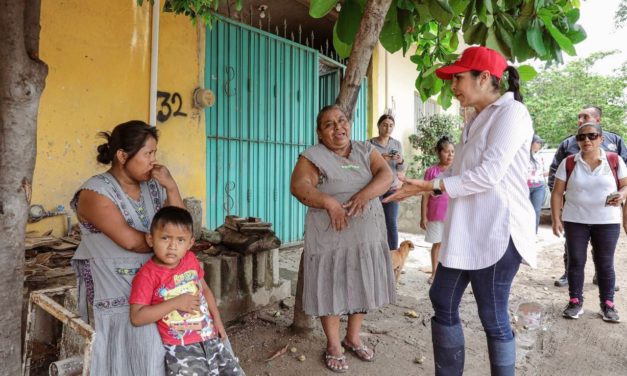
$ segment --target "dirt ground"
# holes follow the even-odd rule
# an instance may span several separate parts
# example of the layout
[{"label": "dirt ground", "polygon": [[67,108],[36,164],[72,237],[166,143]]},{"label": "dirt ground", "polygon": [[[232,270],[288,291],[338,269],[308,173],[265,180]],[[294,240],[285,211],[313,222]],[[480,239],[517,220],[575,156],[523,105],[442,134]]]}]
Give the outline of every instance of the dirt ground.
[{"label": "dirt ground", "polygon": [[[549,226],[542,226],[538,235],[539,255],[539,266],[536,270],[522,265],[513,285],[510,302],[510,311],[517,335],[517,374],[525,376],[538,375],[627,375],[627,304],[625,300],[627,285],[627,237],[623,234],[619,242],[615,259],[618,285],[623,288],[614,297],[624,323],[612,324],[602,321],[598,314],[598,289],[591,283],[593,269],[591,257],[586,268],[584,315],[577,320],[567,320],[561,317],[561,312],[568,299],[567,288],[554,287],[553,281],[563,273],[563,242],[552,235]],[[401,234],[401,240],[413,240],[417,247],[409,256],[399,284],[397,302],[369,313],[363,325],[362,336],[365,343],[375,348],[376,355],[374,363],[363,363],[349,353],[349,375],[434,375],[429,319],[432,314],[428,293],[427,274],[423,270],[430,267],[429,254],[430,245],[419,235]],[[313,334],[295,335],[289,330],[293,309],[293,299],[288,299],[282,304],[276,304],[230,324],[227,330],[236,353],[248,376],[333,375],[323,366],[322,355],[325,345],[325,337],[318,322]],[[486,340],[478,317],[475,303],[469,286],[460,306],[466,341],[465,376],[489,375]],[[294,287],[300,250],[288,250],[281,253],[281,277],[292,279]],[[287,345],[288,351],[270,361],[265,361]],[[408,317],[409,310],[414,312],[416,317]]]}]

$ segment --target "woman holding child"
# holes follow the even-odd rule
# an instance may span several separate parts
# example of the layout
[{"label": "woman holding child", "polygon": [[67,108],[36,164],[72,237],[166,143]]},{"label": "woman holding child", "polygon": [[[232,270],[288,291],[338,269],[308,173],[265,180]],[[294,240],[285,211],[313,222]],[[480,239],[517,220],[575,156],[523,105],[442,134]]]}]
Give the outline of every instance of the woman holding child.
[{"label": "woman holding child", "polygon": [[[395,295],[394,278],[387,240],[383,210],[379,197],[388,190],[392,182],[392,174],[384,159],[370,142],[351,141],[351,123],[338,105],[324,107],[317,116],[317,132],[320,143],[305,150],[298,160],[291,177],[291,193],[308,208],[305,226],[303,310],[308,315],[319,316],[327,339],[327,344],[324,359],[326,367],[335,372],[346,372],[348,368],[347,358],[342,354],[342,346],[363,361],[373,361],[374,351],[363,344],[359,335],[362,322],[368,311],[394,301]],[[348,315],[347,333],[344,339],[340,341],[340,315]]]},{"label": "woman holding child", "polygon": [[[450,172],[432,180],[408,180],[389,200],[397,200],[424,192],[447,193],[450,199],[443,235],[438,268],[429,294],[435,312],[431,322],[436,375],[459,375],[463,373],[465,344],[459,313],[459,304],[467,286],[471,283],[478,310],[478,314],[486,333],[492,375],[515,375],[516,346],[508,311],[509,291],[521,261],[535,266],[534,215],[526,182],[530,148],[533,132],[531,119],[519,92],[518,72],[496,51],[483,47],[468,47],[455,63],[435,70],[439,78],[451,81],[451,88],[462,107],[474,107],[476,115],[465,126]],[[506,71],[508,91],[501,95],[500,84]]]},{"label": "woman holding child", "polygon": [[83,184],[75,194],[71,204],[77,215],[81,232],[81,242],[72,261],[78,278],[79,300],[79,310],[85,320],[89,318],[96,331],[96,338],[93,346],[91,375],[164,375],[164,350],[157,328],[153,325],[133,327],[129,318],[129,298],[132,280],[139,268],[153,255],[144,235],[148,233],[153,216],[162,207],[168,205],[183,207],[183,203],[176,184],[166,167],[157,163],[156,156],[158,136],[157,130],[141,121],[130,121],[119,125],[111,132],[101,132],[106,141],[98,147],[98,162],[111,166],[106,172],[92,177]]}]

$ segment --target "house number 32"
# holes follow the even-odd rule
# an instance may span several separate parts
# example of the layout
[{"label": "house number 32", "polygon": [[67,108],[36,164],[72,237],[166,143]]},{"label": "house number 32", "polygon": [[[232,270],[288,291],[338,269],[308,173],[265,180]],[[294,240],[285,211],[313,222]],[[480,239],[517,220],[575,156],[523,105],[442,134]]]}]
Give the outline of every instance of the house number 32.
[{"label": "house number 32", "polygon": [[160,109],[157,114],[157,120],[162,123],[167,121],[171,116],[178,116],[185,117],[188,115],[181,111],[182,103],[182,96],[177,92],[172,93],[161,91],[157,91],[157,98],[161,99],[159,105],[160,105]]}]

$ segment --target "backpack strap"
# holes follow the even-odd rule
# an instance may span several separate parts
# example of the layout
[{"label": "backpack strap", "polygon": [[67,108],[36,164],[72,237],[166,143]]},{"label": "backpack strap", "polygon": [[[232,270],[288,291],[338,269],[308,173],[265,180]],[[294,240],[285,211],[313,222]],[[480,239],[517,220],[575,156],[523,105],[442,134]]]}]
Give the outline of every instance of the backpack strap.
[{"label": "backpack strap", "polygon": [[618,161],[618,154],[613,152],[606,152],[606,157],[610,166],[616,183],[617,189],[617,191],[620,187],[618,178],[617,174],[619,162]]},{"label": "backpack strap", "polygon": [[565,185],[567,185],[570,177],[574,169],[576,163],[575,159],[575,155],[569,155],[566,159],[566,166],[565,164],[566,172],[566,178]]}]

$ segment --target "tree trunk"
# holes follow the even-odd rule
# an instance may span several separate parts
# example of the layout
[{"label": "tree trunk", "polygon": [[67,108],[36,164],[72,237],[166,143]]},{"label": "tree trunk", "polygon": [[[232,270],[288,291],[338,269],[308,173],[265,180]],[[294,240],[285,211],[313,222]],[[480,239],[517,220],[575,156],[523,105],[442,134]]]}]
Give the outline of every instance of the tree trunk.
[{"label": "tree trunk", "polygon": [[291,326],[292,330],[299,332],[304,332],[311,331],[314,327],[314,322],[313,317],[306,315],[302,307],[303,286],[304,282],[303,275],[304,251],[301,255],[297,279],[297,287],[294,308],[294,313],[293,322]]},{"label": "tree trunk", "polygon": [[[359,93],[362,79],[365,75],[374,49],[376,45],[392,0],[369,0],[366,5],[353,46],[345,73],[336,102],[348,117],[352,119]],[[314,322],[311,317],[306,315],[302,308],[303,278],[303,256],[301,256],[295,301],[292,329],[297,330],[312,330]]]},{"label": "tree trunk", "polygon": [[0,287],[0,348],[0,375],[21,375],[21,318],[24,258],[24,234],[31,194],[32,180],[36,154],[36,128],[39,102],[48,68],[38,59],[40,0],[17,1],[13,0],[0,0],[0,103]]},{"label": "tree trunk", "polygon": [[392,0],[369,0],[366,5],[362,19],[354,41],[352,50],[350,54],[348,63],[338,96],[336,102],[348,117],[352,120],[355,107],[358,97],[362,80],[366,73],[372,54],[373,50],[378,42],[380,33],[382,29],[386,16],[392,2]]}]

